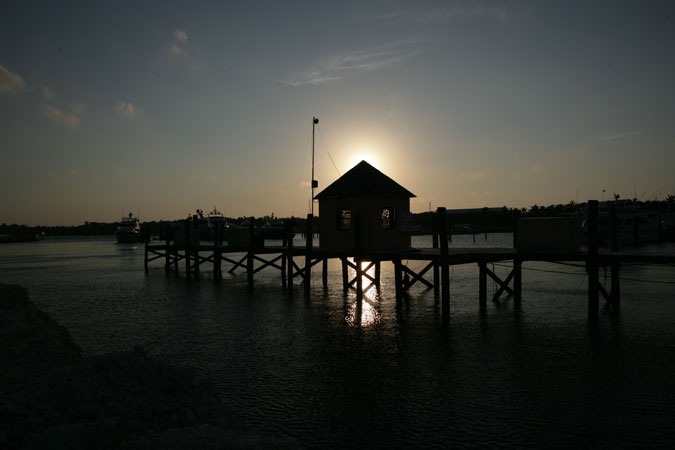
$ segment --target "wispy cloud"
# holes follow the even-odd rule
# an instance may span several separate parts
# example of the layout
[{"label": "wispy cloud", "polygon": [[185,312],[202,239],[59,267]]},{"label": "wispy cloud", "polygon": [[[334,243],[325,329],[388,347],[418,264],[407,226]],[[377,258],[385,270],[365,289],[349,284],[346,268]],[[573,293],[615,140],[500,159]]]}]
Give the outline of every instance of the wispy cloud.
[{"label": "wispy cloud", "polygon": [[51,101],[55,100],[56,96],[54,89],[49,86],[43,85],[40,89],[43,95],[47,100]]},{"label": "wispy cloud", "polygon": [[47,104],[42,105],[42,115],[46,118],[54,123],[64,126],[68,128],[73,129],[79,128],[80,124],[80,118],[73,114],[57,108]]},{"label": "wispy cloud", "polygon": [[176,29],[173,32],[168,45],[168,50],[169,54],[186,62],[192,70],[198,70],[204,67],[203,61],[204,53],[189,40],[187,31],[183,29]]},{"label": "wispy cloud", "polygon": [[67,178],[72,178],[77,174],[77,170],[73,167],[69,167],[61,169],[53,169],[49,171],[47,175],[50,180],[57,181],[62,181]]},{"label": "wispy cloud", "polygon": [[187,31],[180,29],[176,29],[172,34],[172,38],[169,44],[168,50],[172,54],[178,56],[186,56],[190,54],[190,49],[191,45],[188,40]]},{"label": "wispy cloud", "polygon": [[123,117],[132,118],[138,115],[142,112],[137,106],[129,102],[123,101],[118,101],[115,106],[116,112]]},{"label": "wispy cloud", "polygon": [[611,141],[623,139],[631,136],[638,135],[641,133],[638,131],[627,131],[625,132],[619,132],[611,134],[602,135],[600,136],[600,140],[605,141]]},{"label": "wispy cloud", "polygon": [[12,93],[22,91],[25,87],[25,83],[20,75],[12,72],[0,64],[0,92],[7,92]]},{"label": "wispy cloud", "polygon": [[297,74],[281,82],[294,87],[305,85],[318,85],[336,81],[344,77],[358,73],[375,71],[393,65],[418,53],[413,47],[422,40],[409,40],[351,52],[339,54],[320,60],[315,66],[303,72]]},{"label": "wispy cloud", "polygon": [[378,15],[371,17],[371,19],[386,22],[398,24],[405,23],[426,26],[437,24],[444,24],[453,20],[472,18],[488,18],[502,22],[507,21],[507,12],[506,8],[500,7],[455,7],[451,8],[441,8],[426,10],[404,10],[391,12]]}]

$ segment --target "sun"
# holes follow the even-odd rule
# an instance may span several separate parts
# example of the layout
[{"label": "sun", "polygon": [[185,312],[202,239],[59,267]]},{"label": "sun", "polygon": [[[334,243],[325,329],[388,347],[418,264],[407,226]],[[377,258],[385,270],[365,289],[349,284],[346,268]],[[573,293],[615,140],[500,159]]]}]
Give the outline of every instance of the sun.
[{"label": "sun", "polygon": [[376,151],[371,147],[362,146],[356,149],[352,154],[350,161],[350,168],[353,167],[359,163],[364,160],[374,167],[378,167],[378,159],[376,155]]}]

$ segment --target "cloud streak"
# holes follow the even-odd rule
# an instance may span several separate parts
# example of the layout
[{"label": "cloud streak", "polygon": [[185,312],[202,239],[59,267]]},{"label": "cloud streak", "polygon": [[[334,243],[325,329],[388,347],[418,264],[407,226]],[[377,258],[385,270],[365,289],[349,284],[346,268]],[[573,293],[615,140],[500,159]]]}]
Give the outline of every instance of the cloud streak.
[{"label": "cloud streak", "polygon": [[612,141],[619,140],[636,135],[638,135],[641,133],[638,131],[628,131],[626,132],[619,132],[611,134],[608,134],[600,136],[601,141]]},{"label": "cloud streak", "polygon": [[185,61],[191,70],[200,70],[203,66],[203,61],[204,53],[189,40],[187,31],[183,29],[177,29],[173,31],[171,39],[168,45],[168,53],[174,57]]},{"label": "cloud streak", "polygon": [[67,128],[74,129],[79,128],[80,124],[80,119],[75,115],[47,104],[44,104],[41,111],[43,116],[52,122],[66,127]]},{"label": "cloud streak", "polygon": [[337,81],[345,77],[359,73],[370,72],[391,66],[418,53],[412,46],[420,41],[412,41],[399,42],[352,52],[339,54],[320,60],[315,66],[280,82],[295,87],[306,85],[319,85]]},{"label": "cloud streak", "polygon": [[172,38],[169,44],[168,51],[172,54],[178,56],[188,56],[190,53],[190,49],[191,45],[188,40],[187,31],[180,29],[176,29],[172,34]]},{"label": "cloud streak", "polygon": [[502,22],[507,21],[507,13],[506,8],[496,7],[479,7],[465,8],[458,7],[454,8],[440,8],[429,10],[410,10],[396,11],[375,16],[370,19],[395,24],[409,23],[408,24],[424,26],[443,24],[447,23],[453,20],[473,18],[490,18]]},{"label": "cloud streak", "polygon": [[21,91],[25,88],[25,83],[20,75],[12,72],[0,64],[0,92],[6,92],[13,93]]},{"label": "cloud streak", "polygon": [[141,110],[135,105],[129,102],[123,101],[118,101],[115,106],[116,112],[121,116],[129,118],[133,118],[141,113]]},{"label": "cloud streak", "polygon": [[41,87],[41,91],[44,96],[46,99],[51,101],[55,100],[56,96],[54,89],[49,86],[45,85]]}]

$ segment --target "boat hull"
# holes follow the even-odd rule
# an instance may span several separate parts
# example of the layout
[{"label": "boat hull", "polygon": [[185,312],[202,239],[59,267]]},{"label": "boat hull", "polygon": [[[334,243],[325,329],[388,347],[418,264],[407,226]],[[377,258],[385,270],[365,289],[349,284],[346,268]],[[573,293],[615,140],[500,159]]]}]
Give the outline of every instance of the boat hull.
[{"label": "boat hull", "polygon": [[117,243],[137,243],[141,241],[141,237],[140,233],[128,232],[117,232],[116,235]]}]

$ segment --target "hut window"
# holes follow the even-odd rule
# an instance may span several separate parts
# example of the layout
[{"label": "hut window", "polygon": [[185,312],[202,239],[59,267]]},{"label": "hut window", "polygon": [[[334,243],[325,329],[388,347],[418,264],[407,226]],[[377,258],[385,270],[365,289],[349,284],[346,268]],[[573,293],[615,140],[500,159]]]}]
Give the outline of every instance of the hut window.
[{"label": "hut window", "polygon": [[337,230],[352,230],[352,211],[349,209],[337,209]]},{"label": "hut window", "polygon": [[394,229],[396,222],[396,212],[395,208],[391,207],[384,207],[382,210],[382,216],[381,214],[382,222],[382,229],[387,230]]}]

